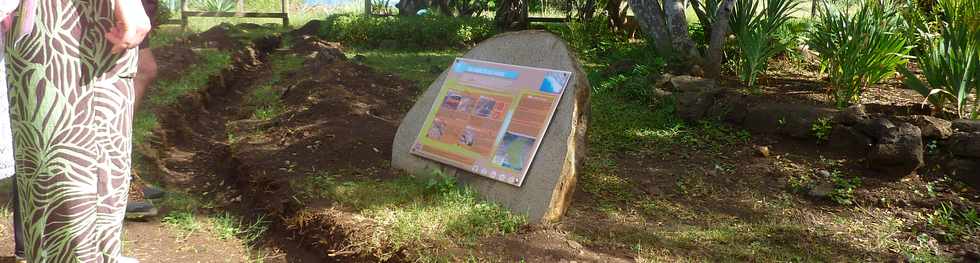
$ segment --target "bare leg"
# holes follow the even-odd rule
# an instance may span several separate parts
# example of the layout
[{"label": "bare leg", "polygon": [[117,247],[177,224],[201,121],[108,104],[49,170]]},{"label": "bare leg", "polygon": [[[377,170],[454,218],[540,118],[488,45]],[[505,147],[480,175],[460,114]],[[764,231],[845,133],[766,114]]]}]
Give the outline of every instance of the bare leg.
[{"label": "bare leg", "polygon": [[134,112],[138,109],[146,91],[152,83],[157,77],[158,70],[156,61],[151,49],[149,48],[144,48],[139,50],[139,57],[137,62],[138,66],[137,72],[134,78],[134,88],[135,92],[134,103]]}]

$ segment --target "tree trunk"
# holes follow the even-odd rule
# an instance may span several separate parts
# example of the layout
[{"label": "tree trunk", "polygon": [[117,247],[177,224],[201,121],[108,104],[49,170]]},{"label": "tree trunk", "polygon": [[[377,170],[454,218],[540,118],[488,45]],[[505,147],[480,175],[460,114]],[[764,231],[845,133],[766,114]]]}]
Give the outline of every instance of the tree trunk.
[{"label": "tree trunk", "polygon": [[690,37],[689,33],[688,22],[685,15],[686,2],[683,0],[664,0],[664,10],[668,24],[668,29],[670,34],[672,47],[681,60],[679,63],[691,65],[699,65],[701,61],[700,55],[696,47],[696,45]]},{"label": "tree trunk", "polygon": [[618,30],[622,30],[625,23],[625,17],[622,6],[623,0],[607,0],[606,3],[605,10],[609,19],[610,26],[618,31]]},{"label": "tree trunk", "polygon": [[395,6],[399,11],[399,16],[414,16],[418,14],[416,13],[427,5],[426,0],[402,0]]},{"label": "tree trunk", "polygon": [[438,11],[443,15],[452,17],[454,14],[453,10],[450,6],[449,4],[449,0],[432,0],[431,5],[435,6],[439,9]]},{"label": "tree trunk", "polygon": [[496,12],[494,20],[497,26],[509,30],[522,30],[527,28],[529,23],[528,18],[528,5],[527,0],[502,0]]},{"label": "tree trunk", "polygon": [[730,31],[730,16],[735,0],[724,0],[721,6],[714,15],[714,24],[710,33],[710,41],[706,56],[706,63],[704,63],[705,77],[716,79],[720,77],[723,51],[724,46]]},{"label": "tree trunk", "polygon": [[245,12],[245,5],[244,0],[238,0],[236,4],[237,8],[237,11],[241,13]]},{"label": "tree trunk", "polygon": [[668,56],[672,53],[671,42],[671,38],[666,29],[666,25],[663,8],[658,0],[628,0],[629,4],[633,9],[635,18],[639,25],[641,30],[648,36],[653,39],[655,47],[658,53],[663,56]]},{"label": "tree trunk", "polygon": [[578,8],[578,18],[581,20],[590,20],[594,15],[596,8],[596,4],[597,6],[596,0],[586,0],[583,4],[583,5]]}]

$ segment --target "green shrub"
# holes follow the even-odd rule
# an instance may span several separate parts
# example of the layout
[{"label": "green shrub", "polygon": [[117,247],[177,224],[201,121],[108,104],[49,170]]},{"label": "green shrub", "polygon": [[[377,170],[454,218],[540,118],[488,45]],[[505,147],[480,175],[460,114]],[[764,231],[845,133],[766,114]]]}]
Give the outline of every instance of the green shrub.
[{"label": "green shrub", "polygon": [[839,171],[835,170],[830,173],[832,174],[831,178],[834,188],[829,195],[830,199],[836,203],[843,205],[850,205],[854,203],[854,191],[861,186],[862,182],[860,177],[848,177],[842,174]]},{"label": "green shrub", "polygon": [[175,10],[172,9],[172,4],[168,1],[160,1],[157,6],[156,13],[151,17],[151,23],[155,26],[161,25],[172,18],[179,18],[179,9]]},{"label": "green shrub", "polygon": [[578,56],[588,62],[586,66],[595,67],[589,77],[593,88],[593,93],[613,92],[618,96],[626,99],[645,103],[649,101],[652,81],[651,77],[659,76],[666,63],[664,59],[656,53],[649,41],[632,42],[626,33],[613,31],[605,22],[604,17],[596,17],[591,20],[572,22],[562,25],[549,25],[546,29],[558,35],[568,43],[572,49],[577,51]]},{"label": "green shrub", "polygon": [[810,46],[819,53],[823,70],[829,74],[832,96],[837,107],[844,107],[859,101],[864,89],[893,74],[897,66],[905,63],[910,47],[906,45],[906,39],[901,33],[902,19],[892,4],[872,0],[868,0],[857,6],[857,12],[852,14],[849,8],[836,6],[831,4],[824,4],[818,15],[818,22],[809,42]]},{"label": "green shrub", "polygon": [[606,23],[606,19],[600,17],[589,20],[569,22],[565,25],[553,26],[548,29],[559,35],[581,54],[585,57],[592,58],[599,58],[624,47],[624,44],[628,44],[628,35],[615,31]]},{"label": "green shrub", "polygon": [[[980,114],[980,95],[974,100],[972,110],[967,109],[970,93],[979,93],[978,88],[980,81],[980,23],[980,2],[973,0],[939,0],[938,6],[945,15],[937,18],[939,27],[938,34],[933,32],[927,24],[926,19],[913,18],[921,24],[914,26],[920,30],[920,40],[925,43],[918,57],[918,65],[925,78],[925,82],[906,68],[900,66],[899,71],[906,77],[904,81],[907,86],[924,96],[936,109],[943,110],[949,102],[955,103],[955,109],[958,116],[962,118],[978,118]],[[914,14],[915,10],[907,12]]]},{"label": "green shrub", "polygon": [[[244,3],[245,6],[244,9],[249,12],[281,12],[282,6],[281,0],[245,0]],[[298,2],[296,1],[290,1],[293,2]]]},{"label": "green shrub", "polygon": [[398,16],[378,17],[369,17],[358,15],[331,15],[325,19],[324,27],[320,31],[321,37],[334,41],[339,41],[352,46],[398,49],[438,49],[462,47],[471,45],[488,38],[497,32],[491,21],[485,18],[457,18],[442,16],[418,16],[402,17]]},{"label": "green shrub", "polygon": [[788,43],[779,42],[775,35],[780,28],[789,20],[791,11],[795,9],[800,3],[795,0],[767,0],[766,6],[759,12],[759,1],[753,0],[737,0],[731,24],[736,37],[736,41],[740,54],[738,69],[740,79],[750,87],[754,87],[759,73],[766,69],[769,59],[785,49]]},{"label": "green shrub", "polygon": [[792,58],[803,58],[797,47],[807,42],[809,33],[814,29],[814,20],[806,18],[791,18],[773,34],[777,42],[778,43],[782,43],[783,50],[781,52]]},{"label": "green shrub", "polygon": [[815,121],[811,126],[811,130],[816,138],[820,141],[824,141],[828,140],[831,132],[833,128],[833,124],[830,118],[823,117],[825,118],[820,118]]}]

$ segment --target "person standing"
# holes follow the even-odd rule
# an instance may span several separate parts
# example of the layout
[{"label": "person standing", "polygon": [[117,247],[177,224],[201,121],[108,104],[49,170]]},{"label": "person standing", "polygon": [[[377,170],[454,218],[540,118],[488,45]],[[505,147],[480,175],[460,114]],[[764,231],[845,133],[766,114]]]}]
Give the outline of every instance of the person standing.
[{"label": "person standing", "polygon": [[22,0],[17,24],[5,37],[10,103],[10,115],[14,139],[19,209],[27,261],[51,263],[70,262],[132,262],[136,261],[121,256],[121,232],[130,174],[133,92],[133,75],[136,70],[137,46],[150,28],[150,23],[139,1],[123,0]]},{"label": "person standing", "polygon": [[[2,48],[4,39],[0,37],[0,89],[0,121],[0,180],[14,175],[15,170],[13,154],[13,140],[10,127],[9,110],[6,79],[5,60],[4,50]],[[26,263],[23,258],[24,256],[23,241],[20,227],[17,227],[20,221],[17,206],[18,199],[16,193],[16,180],[12,185],[12,194],[14,225],[14,235],[15,247],[14,254],[16,263]],[[0,36],[10,29],[12,24],[12,14],[20,3],[18,1],[10,0],[0,0]]]},{"label": "person standing", "polygon": [[[143,97],[150,86],[155,80],[157,76],[157,64],[153,53],[149,44],[151,30],[139,45],[139,53],[137,63],[137,71],[133,81],[134,87],[134,112],[138,111]],[[158,211],[148,199],[160,198],[163,193],[161,190],[147,186],[143,180],[135,173],[133,173],[129,199],[126,209],[126,219],[144,219],[148,217],[156,216]],[[157,8],[160,3],[156,0],[141,0],[145,12],[152,22],[153,26],[158,25],[156,20]]]},{"label": "person standing", "polygon": [[[137,64],[137,72],[134,79],[135,97],[134,109],[138,109],[142,98],[148,88],[156,80],[158,71],[156,59],[150,47],[149,33],[139,45],[139,54]],[[151,20],[155,20],[159,3],[158,0],[141,0],[143,6],[146,14]]]}]

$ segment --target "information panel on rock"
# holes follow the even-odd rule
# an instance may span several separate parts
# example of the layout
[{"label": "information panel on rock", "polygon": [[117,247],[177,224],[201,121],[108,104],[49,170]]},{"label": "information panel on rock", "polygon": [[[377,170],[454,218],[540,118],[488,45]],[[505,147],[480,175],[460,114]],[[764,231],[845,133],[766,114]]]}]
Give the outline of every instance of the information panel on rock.
[{"label": "information panel on rock", "polygon": [[473,172],[477,174],[520,187],[524,179],[571,76],[571,72],[503,64],[477,60],[458,58],[453,64],[416,140],[410,152],[417,155]]}]

